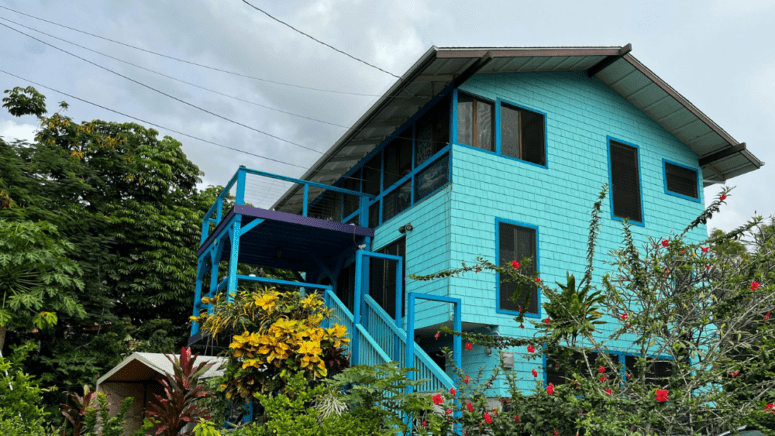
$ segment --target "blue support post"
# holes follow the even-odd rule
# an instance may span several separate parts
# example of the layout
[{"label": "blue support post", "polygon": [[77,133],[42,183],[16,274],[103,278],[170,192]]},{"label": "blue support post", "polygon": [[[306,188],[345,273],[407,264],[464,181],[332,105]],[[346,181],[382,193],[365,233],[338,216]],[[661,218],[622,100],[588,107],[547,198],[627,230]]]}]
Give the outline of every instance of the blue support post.
[{"label": "blue support post", "polygon": [[252,422],[253,418],[254,405],[252,399],[246,402],[245,407],[245,413],[243,416],[243,420],[242,420],[244,424]]},{"label": "blue support post", "polygon": [[[405,364],[407,368],[413,366],[414,354],[414,327],[415,319],[414,315],[415,307],[415,299],[420,299],[454,304],[454,313],[453,326],[455,331],[462,331],[462,313],[461,300],[456,298],[417,293],[408,293],[407,334],[407,354],[405,357]],[[462,341],[459,335],[453,339],[453,359],[456,366],[461,368],[462,364]],[[411,392],[411,387],[409,387],[409,392]]]},{"label": "blue support post", "polygon": [[[227,303],[233,301],[235,295],[236,297],[238,283],[237,276],[237,269],[239,261],[239,245],[241,225],[241,215],[237,215],[236,219],[232,225],[231,240],[231,248],[228,275],[228,283],[226,299]],[[244,176],[244,172],[240,172]]]},{"label": "blue support post", "polygon": [[305,183],[304,185],[303,192],[303,216],[308,216],[308,205],[309,189],[309,185]]},{"label": "blue support post", "polygon": [[217,201],[216,218],[216,225],[220,222],[222,218],[223,204],[223,198],[219,197],[218,197]]},{"label": "blue support post", "polygon": [[[397,262],[396,279],[395,311],[395,318],[396,326],[400,329],[402,328],[403,290],[403,259],[399,257]],[[400,340],[398,335],[394,335],[394,346],[395,356],[390,356],[396,361],[400,359]]]},{"label": "blue support post", "polygon": [[353,320],[352,356],[352,366],[357,365],[359,360],[359,332],[357,327],[361,322],[361,306],[363,298],[361,293],[363,266],[362,260],[363,258],[363,251],[358,250],[356,253],[355,267],[356,265],[354,291],[355,295],[353,307],[354,307]]},{"label": "blue support post", "polygon": [[[409,293],[408,298],[407,327],[406,332],[407,336],[406,345],[406,352],[404,364],[405,368],[413,368],[414,358],[415,336],[414,328],[415,322],[415,300],[416,298],[415,293]],[[408,373],[410,380],[415,380],[415,375],[413,370],[412,372]],[[414,387],[410,386],[407,386],[407,393],[412,393]]]},{"label": "blue support post", "polygon": [[[212,297],[216,295],[218,284],[218,276],[219,260],[219,256],[217,256],[218,250],[214,247],[210,250],[211,266],[211,270],[210,285],[208,295],[208,297]],[[213,306],[208,303],[208,314],[213,314]]]},{"label": "blue support post", "polygon": [[246,177],[245,167],[241,166],[238,171],[237,178],[237,188],[235,200],[235,205],[243,205],[244,203]]},{"label": "blue support post", "polygon": [[[204,258],[206,254],[198,259],[197,266],[196,284],[194,300],[194,308],[193,306],[192,316],[199,316],[201,295],[202,287],[203,284]],[[192,322],[191,331],[191,336],[195,335],[199,330],[199,322]]]}]

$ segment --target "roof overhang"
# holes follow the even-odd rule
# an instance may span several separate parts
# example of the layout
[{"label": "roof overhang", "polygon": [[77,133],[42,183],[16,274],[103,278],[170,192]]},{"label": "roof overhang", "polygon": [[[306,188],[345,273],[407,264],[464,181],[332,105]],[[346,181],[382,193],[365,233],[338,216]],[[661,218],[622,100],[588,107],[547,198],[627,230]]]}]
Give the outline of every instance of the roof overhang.
[{"label": "roof overhang", "polygon": [[[163,379],[165,373],[170,374],[174,374],[173,364],[161,353],[147,353],[135,352],[126,358],[107,373],[98,379],[97,386],[106,383],[126,383],[155,380]],[[198,356],[195,364],[203,363],[215,363],[203,373],[202,378],[209,378],[222,375],[224,370],[220,368],[228,360],[224,357],[212,356]],[[174,356],[179,358],[179,354]]]},{"label": "roof overhang", "polygon": [[[707,116],[634,57],[629,44],[621,47],[481,48],[447,48],[431,47],[322,157],[300,178],[331,185],[408,121],[417,111],[450,86],[457,86],[473,74],[528,72],[583,71],[605,83],[645,113],[697,153],[700,159],[705,186],[714,184],[757,169],[764,164]],[[284,194],[275,204],[274,208],[280,208],[293,196],[302,195],[297,185]]]}]

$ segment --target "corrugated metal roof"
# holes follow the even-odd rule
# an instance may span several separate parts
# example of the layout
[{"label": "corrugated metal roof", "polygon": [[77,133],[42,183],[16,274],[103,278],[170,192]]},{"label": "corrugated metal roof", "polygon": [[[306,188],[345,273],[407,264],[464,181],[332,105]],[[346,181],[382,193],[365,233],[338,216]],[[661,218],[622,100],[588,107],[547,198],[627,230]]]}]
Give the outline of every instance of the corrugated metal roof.
[{"label": "corrugated metal roof", "polygon": [[[119,382],[142,381],[160,378],[165,373],[170,374],[174,374],[173,365],[163,353],[149,353],[135,352],[126,358],[107,373],[98,379],[97,385],[107,382]],[[210,378],[220,376],[224,373],[221,367],[228,360],[224,357],[212,356],[203,356],[199,355],[195,363],[198,366],[201,362],[209,363],[214,362],[215,364],[205,371],[202,378]],[[176,359],[181,356],[175,355]]]},{"label": "corrugated metal roof", "polygon": [[[331,185],[338,180],[352,167],[399,128],[422,107],[458,78],[472,73],[481,74],[556,71],[592,71],[594,75],[636,106],[697,153],[702,162],[704,185],[711,185],[757,169],[764,164],[708,117],[629,53],[631,46],[620,47],[483,47],[469,48],[449,47],[443,48],[431,47],[301,178]],[[273,206],[282,211],[293,197],[302,195],[298,186],[288,191]],[[481,62],[486,57],[488,62]]]}]

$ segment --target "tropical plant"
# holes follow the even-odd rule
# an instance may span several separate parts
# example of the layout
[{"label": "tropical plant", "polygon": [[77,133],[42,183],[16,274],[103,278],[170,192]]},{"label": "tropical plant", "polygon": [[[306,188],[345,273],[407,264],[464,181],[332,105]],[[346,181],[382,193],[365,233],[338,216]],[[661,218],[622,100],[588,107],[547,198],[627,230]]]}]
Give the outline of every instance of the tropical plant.
[{"label": "tropical plant", "polygon": [[166,374],[160,382],[164,389],[164,396],[153,394],[157,401],[150,403],[147,413],[156,428],[155,435],[172,436],[178,435],[187,423],[196,422],[200,419],[210,420],[210,412],[199,404],[201,400],[213,396],[200,380],[204,373],[215,364],[202,362],[195,366],[198,354],[192,355],[190,348],[182,348],[179,356],[165,356],[173,365],[173,374]]},{"label": "tropical plant", "polygon": [[72,402],[73,406],[64,403],[60,404],[61,414],[66,418],[66,423],[62,430],[63,435],[67,433],[67,422],[72,426],[72,435],[79,436],[83,433],[85,424],[89,415],[89,411],[93,409],[97,397],[97,393],[90,390],[89,385],[83,385],[83,396],[75,392],[66,392],[66,394]]},{"label": "tropical plant", "polygon": [[20,346],[12,346],[10,355],[5,358],[0,356],[0,420],[17,419],[22,426],[36,427],[41,420],[47,415],[41,407],[42,395],[46,390],[39,387],[36,379],[23,371],[23,362],[27,356],[35,347],[31,342]]}]

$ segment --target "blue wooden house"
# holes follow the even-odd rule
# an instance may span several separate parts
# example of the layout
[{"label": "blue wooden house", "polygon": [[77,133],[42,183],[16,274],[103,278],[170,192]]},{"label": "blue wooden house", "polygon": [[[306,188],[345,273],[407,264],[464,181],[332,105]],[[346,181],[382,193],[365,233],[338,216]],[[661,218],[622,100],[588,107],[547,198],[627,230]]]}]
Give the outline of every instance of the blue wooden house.
[{"label": "blue wooden house", "polygon": [[[505,336],[533,336],[531,325],[522,330],[513,318],[521,304],[510,300],[516,288],[487,272],[425,282],[406,278],[473,263],[479,255],[499,264],[529,256],[544,282],[565,281],[566,271],[580,276],[584,269],[589,211],[603,183],[612,185],[600,232],[596,272],[605,273],[604,254],[621,243],[621,220],[628,218],[640,243],[681,230],[704,209],[703,187],[758,169],[764,163],[632,55],[629,47],[518,48],[430,48],[299,180],[241,167],[203,221],[194,315],[207,308],[199,302],[202,296],[236,290],[240,281],[260,281],[320,291],[351,337],[352,363],[368,364],[396,360],[419,369],[417,377],[430,380],[420,389],[432,392],[451,387],[455,381],[438,352],[442,346],[453,347],[455,360],[469,373],[498,364],[498,355],[480,347],[463,352],[458,339],[433,337],[441,326]],[[237,263],[292,270],[299,281],[289,282],[237,275]],[[532,388],[534,362],[525,362],[517,354],[510,370],[524,373],[525,389]],[[544,318],[538,289],[524,309],[529,317]],[[707,237],[703,226],[688,235],[691,242]],[[622,339],[617,354],[627,362],[628,342]],[[237,201],[231,210],[224,210],[224,199],[229,192]],[[218,281],[218,263],[228,260],[229,266]],[[198,326],[192,326],[192,341],[199,337]],[[266,198],[271,189],[283,195]]]}]

